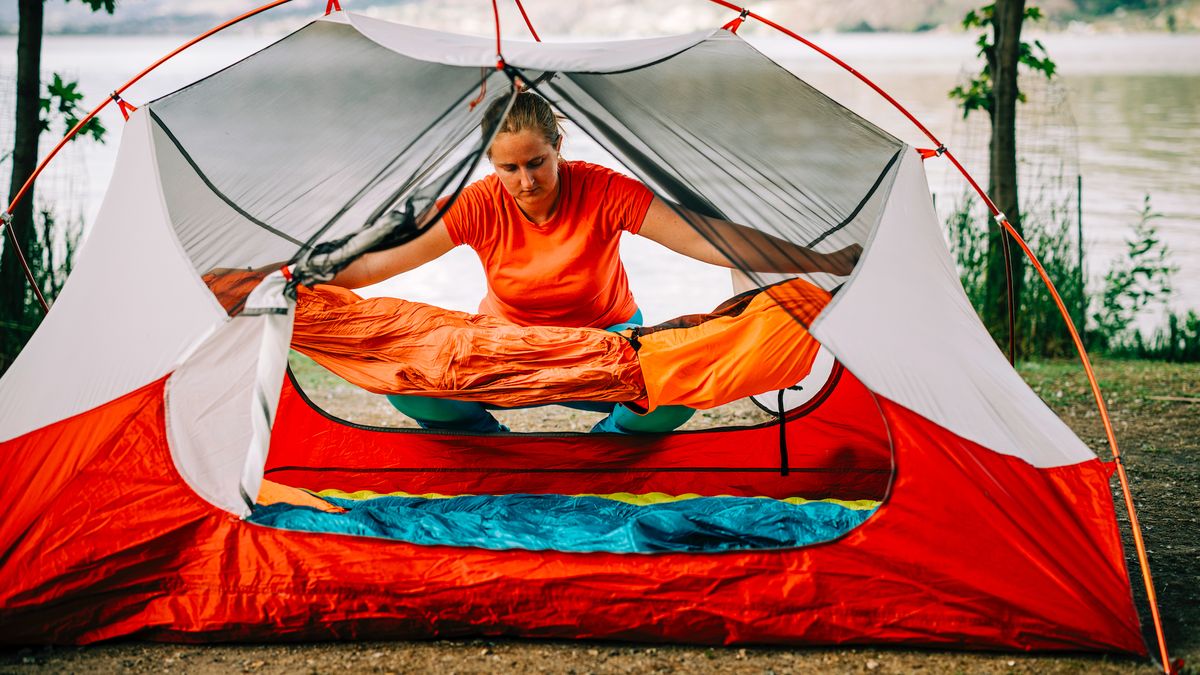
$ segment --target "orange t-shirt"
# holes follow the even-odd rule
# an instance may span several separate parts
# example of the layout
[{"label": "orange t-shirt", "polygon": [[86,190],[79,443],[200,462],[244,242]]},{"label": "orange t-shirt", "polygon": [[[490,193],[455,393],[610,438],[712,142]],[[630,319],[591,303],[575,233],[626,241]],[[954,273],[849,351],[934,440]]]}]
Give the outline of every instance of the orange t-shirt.
[{"label": "orange t-shirt", "polygon": [[555,214],[548,222],[539,225],[528,220],[495,174],[467,186],[443,218],[453,244],[467,244],[476,251],[485,269],[489,290],[478,311],[522,325],[547,325],[602,328],[628,320],[637,309],[619,253],[620,232],[638,233],[654,194],[640,182],[601,166],[576,161],[559,163],[560,194]]}]

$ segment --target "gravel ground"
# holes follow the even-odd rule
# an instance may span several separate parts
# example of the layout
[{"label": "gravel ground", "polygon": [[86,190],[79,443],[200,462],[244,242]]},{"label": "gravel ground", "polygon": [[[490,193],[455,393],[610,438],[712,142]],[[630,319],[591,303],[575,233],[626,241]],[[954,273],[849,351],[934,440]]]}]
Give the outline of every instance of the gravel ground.
[{"label": "gravel ground", "polygon": [[[233,673],[430,672],[463,673],[524,671],[534,673],[814,673],[837,672],[1107,673],[1156,672],[1148,661],[1099,655],[1056,656],[872,649],[834,649],[722,648],[519,640],[456,641],[202,646],[124,642],[77,648],[30,648],[0,652],[0,673]],[[1097,366],[1129,472],[1150,556],[1172,656],[1187,660],[1186,672],[1200,673],[1200,573],[1196,506],[1200,503],[1200,365],[1168,365],[1137,362],[1104,362]],[[1078,365],[1067,363],[1032,363],[1021,369],[1030,385],[1103,457],[1108,457],[1103,431]],[[384,400],[343,384],[301,359],[293,364],[310,397],[333,414],[367,424],[405,426]],[[552,407],[500,413],[499,417],[516,431],[587,430],[601,415]],[[753,404],[744,401],[693,417],[687,429],[767,420]],[[1148,642],[1156,649],[1131,543],[1127,550]],[[1126,526],[1119,488],[1114,484],[1122,526]]]}]

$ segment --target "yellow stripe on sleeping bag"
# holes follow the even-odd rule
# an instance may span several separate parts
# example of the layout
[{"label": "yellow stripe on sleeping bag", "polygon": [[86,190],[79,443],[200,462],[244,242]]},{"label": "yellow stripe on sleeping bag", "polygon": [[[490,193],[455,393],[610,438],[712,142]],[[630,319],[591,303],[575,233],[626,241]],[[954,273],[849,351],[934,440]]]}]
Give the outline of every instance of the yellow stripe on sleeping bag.
[{"label": "yellow stripe on sleeping bag", "polygon": [[[594,497],[613,500],[640,506],[688,500],[707,496],[694,493],[675,495],[659,492],[639,494],[620,492],[619,493],[601,494],[584,493],[569,496],[576,497]],[[367,490],[349,492],[333,489],[327,489],[315,493],[321,497],[329,497],[352,500],[365,500],[383,497],[396,497],[434,499],[447,499],[472,495],[448,495],[436,493],[415,494],[404,492],[378,493]],[[839,505],[852,510],[869,510],[878,507],[881,502],[874,500],[842,500],[829,498],[816,500],[812,500],[800,497],[790,497],[778,500],[795,505],[815,502],[821,502]],[[715,497],[731,497],[734,495],[711,495]],[[753,498],[764,499],[772,499],[768,497],[759,496]]]}]

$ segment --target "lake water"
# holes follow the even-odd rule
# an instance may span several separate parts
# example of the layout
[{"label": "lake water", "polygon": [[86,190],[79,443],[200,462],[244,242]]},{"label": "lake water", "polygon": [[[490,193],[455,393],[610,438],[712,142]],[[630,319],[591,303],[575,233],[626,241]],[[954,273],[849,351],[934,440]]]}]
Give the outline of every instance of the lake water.
[{"label": "lake water", "polygon": [[[1050,145],[1029,151],[1021,171],[1039,176],[1046,154],[1067,154],[1067,165],[1057,172],[1083,176],[1083,228],[1089,274],[1096,279],[1125,251],[1123,242],[1147,193],[1162,218],[1156,222],[1177,266],[1175,309],[1200,308],[1200,139],[1200,36],[1055,34],[1041,37],[1058,64],[1065,97],[1053,104],[1026,133],[1026,137]],[[986,181],[986,141],[978,125],[964,124],[946,93],[967,72],[975,69],[973,39],[964,35],[857,34],[816,36],[815,41],[866,74],[900,101],[953,151],[981,183]],[[634,288],[649,322],[709,309],[730,294],[729,272],[683,259],[649,242],[630,236],[622,249]],[[48,37],[44,44],[43,69],[79,79],[88,109],[147,65],[183,42],[181,37]],[[873,91],[797,42],[749,36],[761,50],[848,107],[906,141],[926,148],[931,142]],[[100,116],[110,133],[107,145],[73,144],[61,157],[59,173],[38,184],[57,204],[69,197],[72,211],[88,221],[94,215],[109,179],[123,121],[114,105]],[[485,286],[474,255],[463,248],[436,262],[371,290],[376,293],[398,295],[460,309],[473,309]],[[208,74],[270,43],[275,37],[245,33],[208,39],[147,76],[124,95],[135,104],[151,100]],[[0,73],[10,89],[0,96],[0,130],[6,143],[11,136],[12,77],[15,72],[15,37],[0,38]],[[962,193],[964,182],[938,159],[926,163],[930,182],[942,206]],[[581,134],[568,135],[564,155],[613,165],[603,150]],[[43,136],[43,154],[57,140]]]}]

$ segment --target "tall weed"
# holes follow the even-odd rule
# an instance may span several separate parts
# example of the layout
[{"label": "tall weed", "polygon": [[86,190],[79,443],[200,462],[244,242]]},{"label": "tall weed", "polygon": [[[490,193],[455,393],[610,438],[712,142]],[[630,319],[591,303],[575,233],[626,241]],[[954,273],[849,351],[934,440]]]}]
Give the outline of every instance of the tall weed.
[{"label": "tall weed", "polygon": [[[1153,210],[1148,194],[1130,236],[1126,241],[1126,255],[1113,264],[1105,276],[1101,292],[1092,299],[1091,323],[1093,327],[1094,342],[1098,348],[1113,356],[1172,361],[1200,361],[1200,317],[1193,310],[1179,315],[1170,310],[1168,303],[1174,293],[1170,278],[1180,269],[1170,261],[1170,250],[1160,237],[1155,223],[1162,215]],[[1163,318],[1148,338],[1134,324],[1139,313],[1160,308]]]},{"label": "tall weed", "polygon": [[1169,250],[1159,236],[1154,222],[1162,216],[1154,212],[1148,194],[1144,199],[1143,206],[1126,242],[1126,256],[1117,260],[1105,275],[1101,292],[1092,299],[1089,317],[1097,347],[1108,352],[1131,349],[1143,339],[1134,322],[1137,316],[1142,312],[1165,304],[1172,293],[1171,276],[1178,269],[1169,262]]},{"label": "tall weed", "polygon": [[[1173,292],[1170,278],[1179,269],[1170,262],[1170,251],[1160,237],[1154,222],[1161,216],[1154,211],[1148,194],[1126,241],[1126,255],[1114,263],[1106,273],[1099,288],[1089,288],[1078,247],[1074,216],[1070,203],[1027,203],[1022,218],[1026,241],[1043,266],[1089,350],[1113,356],[1176,361],[1200,361],[1200,316],[1191,311],[1184,314],[1164,313],[1163,323],[1146,336],[1137,327],[1138,316],[1157,307],[1165,309]],[[1032,265],[1026,265],[1023,291],[1017,315],[1020,354],[1031,357],[1061,357],[1075,354],[1073,340],[1051,293]],[[978,313],[983,310],[988,218],[975,196],[966,194],[946,219],[947,236],[968,298]],[[1006,350],[1008,335],[995,335],[998,344]]]},{"label": "tall weed", "polygon": [[[59,219],[52,206],[42,204],[35,215],[35,235],[30,242],[29,250],[24,251],[37,284],[45,298],[51,303],[59,295],[73,267],[83,228],[82,218]],[[20,290],[24,295],[23,313],[18,320],[0,322],[0,371],[6,370],[43,320],[45,314],[28,284],[23,284]]]}]

